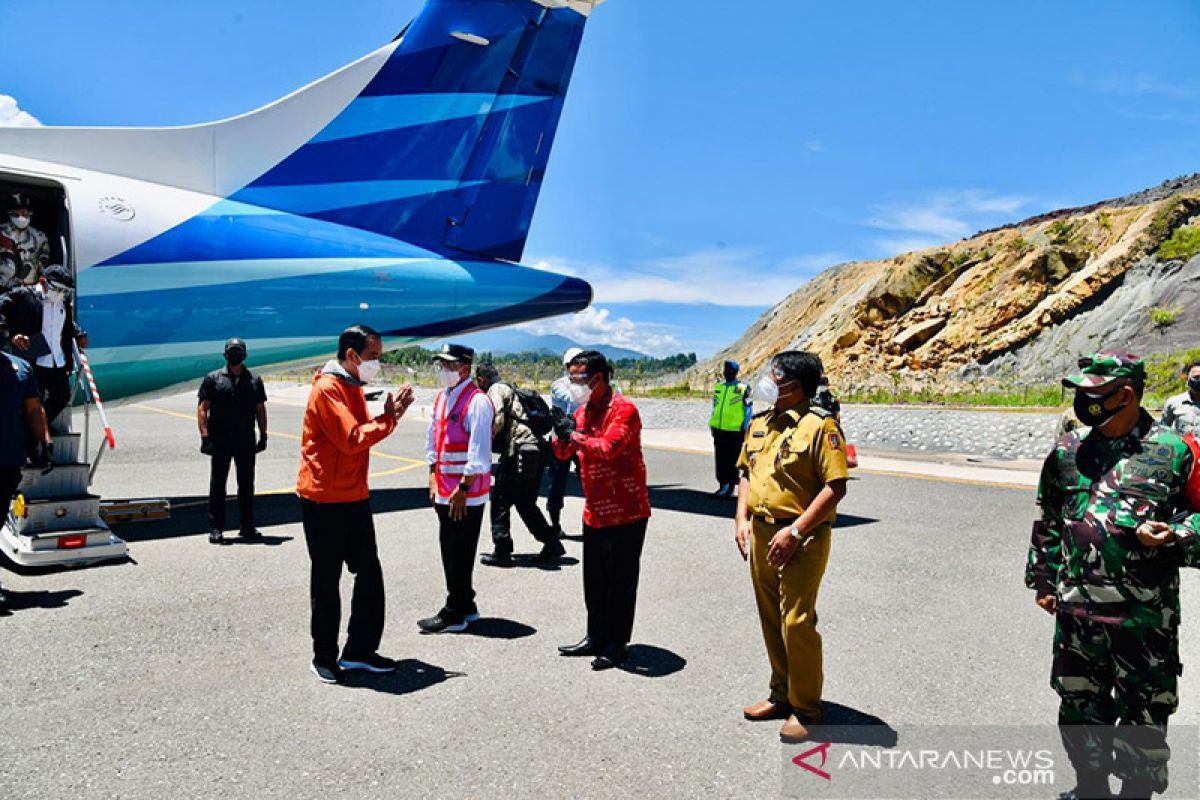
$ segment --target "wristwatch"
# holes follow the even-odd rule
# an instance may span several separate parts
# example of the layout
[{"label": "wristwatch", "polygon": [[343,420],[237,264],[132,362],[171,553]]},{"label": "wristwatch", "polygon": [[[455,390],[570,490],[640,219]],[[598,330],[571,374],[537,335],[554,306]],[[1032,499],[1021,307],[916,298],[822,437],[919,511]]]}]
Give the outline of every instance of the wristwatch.
[{"label": "wristwatch", "polygon": [[797,527],[795,523],[791,524],[788,529],[788,530],[791,537],[796,540],[799,540],[803,537],[800,531]]}]

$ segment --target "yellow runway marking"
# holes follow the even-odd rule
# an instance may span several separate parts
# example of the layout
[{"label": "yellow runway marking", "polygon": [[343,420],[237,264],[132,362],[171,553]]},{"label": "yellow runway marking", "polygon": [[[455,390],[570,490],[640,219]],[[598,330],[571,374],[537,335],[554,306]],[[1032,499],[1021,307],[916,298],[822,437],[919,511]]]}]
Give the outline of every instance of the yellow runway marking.
[{"label": "yellow runway marking", "polygon": [[[146,404],[139,403],[130,405],[130,407],[194,422],[196,419],[195,415],[186,414]],[[395,461],[410,465],[407,469],[414,469],[419,466],[426,466],[425,460],[389,454],[373,449],[370,454],[379,458]],[[271,430],[268,435],[275,437],[283,438],[295,441],[300,441],[301,437],[294,434]]]}]

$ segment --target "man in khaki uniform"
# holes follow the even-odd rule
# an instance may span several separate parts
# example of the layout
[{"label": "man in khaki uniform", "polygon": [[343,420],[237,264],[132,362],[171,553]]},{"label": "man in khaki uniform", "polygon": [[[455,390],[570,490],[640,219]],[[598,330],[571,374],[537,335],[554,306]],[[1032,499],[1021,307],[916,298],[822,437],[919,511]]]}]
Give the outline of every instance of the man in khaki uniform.
[{"label": "man in khaki uniform", "polygon": [[755,403],[770,409],[754,417],[748,429],[739,464],[742,473],[736,520],[736,541],[743,558],[749,558],[762,630],[772,670],[769,698],[743,710],[749,720],[787,719],[779,732],[782,741],[800,741],[809,735],[806,726],[821,723],[822,639],[816,628],[816,600],[830,550],[832,525],[838,502],[845,496],[848,470],[844,440],[839,425],[827,411],[811,404],[824,369],[819,358],[808,352],[788,351],[774,356],[769,374],[755,387]]}]

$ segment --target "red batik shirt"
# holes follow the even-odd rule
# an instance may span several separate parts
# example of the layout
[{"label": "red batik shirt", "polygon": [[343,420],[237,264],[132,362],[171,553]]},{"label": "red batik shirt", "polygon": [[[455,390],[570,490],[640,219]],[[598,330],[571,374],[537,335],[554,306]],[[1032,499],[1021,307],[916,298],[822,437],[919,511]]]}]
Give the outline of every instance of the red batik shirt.
[{"label": "red batik shirt", "polygon": [[611,392],[609,397],[595,406],[589,402],[577,410],[575,417],[577,430],[568,441],[557,441],[554,446],[557,457],[564,460],[578,455],[585,500],[583,521],[586,526],[597,528],[618,526],[646,519],[651,516],[645,465],[641,447],[641,420],[636,406],[622,395]]}]

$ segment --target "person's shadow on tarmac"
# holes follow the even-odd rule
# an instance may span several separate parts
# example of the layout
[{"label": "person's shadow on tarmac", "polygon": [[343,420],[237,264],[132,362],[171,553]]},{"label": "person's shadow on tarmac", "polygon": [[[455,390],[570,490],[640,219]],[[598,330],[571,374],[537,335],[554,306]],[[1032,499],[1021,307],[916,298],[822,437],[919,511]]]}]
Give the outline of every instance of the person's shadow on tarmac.
[{"label": "person's shadow on tarmac", "polygon": [[466,673],[448,672],[442,668],[416,659],[406,659],[397,662],[397,668],[393,673],[379,674],[357,670],[344,672],[341,685],[351,688],[367,689],[394,695],[405,695],[424,690],[443,682],[449,678],[462,677]]},{"label": "person's shadow on tarmac", "polygon": [[512,640],[526,638],[535,635],[537,630],[531,626],[517,621],[502,618],[484,617],[470,624],[465,632],[459,635],[491,639],[499,639]]},{"label": "person's shadow on tarmac", "polygon": [[687,663],[686,659],[671,651],[656,646],[643,644],[631,644],[628,649],[628,655],[626,659],[619,667],[622,671],[635,675],[651,678],[659,678],[668,676],[683,670]]},{"label": "person's shadow on tarmac", "polygon": [[898,734],[891,726],[879,717],[834,702],[822,701],[822,724],[810,727],[808,741],[825,742],[887,748],[895,748],[898,741]]},{"label": "person's shadow on tarmac", "polygon": [[54,591],[45,590],[29,591],[19,591],[5,588],[4,592],[7,599],[7,610],[0,610],[0,616],[7,616],[14,612],[30,609],[57,609],[66,607],[72,599],[81,596],[83,592],[77,589]]}]

